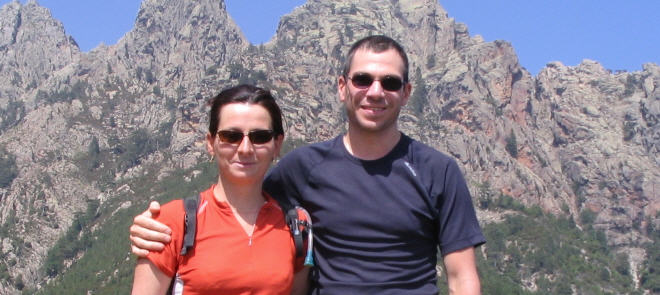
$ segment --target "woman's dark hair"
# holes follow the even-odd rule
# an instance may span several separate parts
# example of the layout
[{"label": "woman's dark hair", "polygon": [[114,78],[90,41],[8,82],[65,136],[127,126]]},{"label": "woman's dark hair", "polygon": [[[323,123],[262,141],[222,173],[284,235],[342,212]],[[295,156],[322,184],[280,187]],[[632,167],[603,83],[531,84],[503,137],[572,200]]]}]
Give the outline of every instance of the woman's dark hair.
[{"label": "woman's dark hair", "polygon": [[256,104],[265,108],[270,114],[273,131],[277,137],[284,134],[281,111],[274,98],[269,91],[252,85],[241,84],[237,86],[225,89],[216,96],[209,100],[209,104],[211,108],[209,116],[209,133],[214,137],[218,130],[220,111],[224,105],[232,103],[243,103]]}]

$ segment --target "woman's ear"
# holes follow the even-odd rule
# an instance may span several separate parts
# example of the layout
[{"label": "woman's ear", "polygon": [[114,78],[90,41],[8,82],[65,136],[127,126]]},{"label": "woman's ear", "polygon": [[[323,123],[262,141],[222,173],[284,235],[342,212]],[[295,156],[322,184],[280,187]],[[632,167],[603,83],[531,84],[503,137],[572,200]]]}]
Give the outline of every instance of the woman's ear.
[{"label": "woman's ear", "polygon": [[211,135],[211,133],[207,133],[206,136],[205,141],[206,139],[206,147],[207,151],[212,159],[213,159],[215,153],[214,148],[215,136]]},{"label": "woman's ear", "polygon": [[277,158],[280,156],[281,148],[283,143],[284,137],[284,135],[279,135],[274,138],[274,145],[273,159]]}]

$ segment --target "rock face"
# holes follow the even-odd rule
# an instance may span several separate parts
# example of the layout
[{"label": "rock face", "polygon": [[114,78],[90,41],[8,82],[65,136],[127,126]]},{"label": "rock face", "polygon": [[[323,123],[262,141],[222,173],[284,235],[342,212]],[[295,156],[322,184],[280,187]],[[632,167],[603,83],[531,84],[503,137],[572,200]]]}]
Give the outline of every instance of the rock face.
[{"label": "rock face", "polygon": [[[206,100],[223,88],[242,82],[255,82],[274,90],[284,111],[288,138],[311,142],[331,138],[345,128],[345,118],[336,94],[336,79],[344,62],[343,57],[351,43],[369,34],[386,34],[400,41],[409,53],[413,97],[401,115],[400,126],[405,133],[455,157],[464,171],[476,203],[504,193],[527,205],[538,205],[549,212],[577,217],[585,211],[595,212],[597,226],[605,231],[610,244],[620,250],[635,249],[648,240],[646,230],[650,221],[658,227],[660,179],[660,66],[649,63],[639,72],[611,73],[596,62],[587,60],[574,68],[551,62],[535,78],[519,65],[513,47],[505,41],[485,42],[478,37],[470,37],[466,25],[457,23],[434,0],[378,1],[331,1],[311,0],[281,19],[275,38],[264,44],[251,46],[227,14],[223,0],[143,0],[134,28],[117,43],[82,54],[59,22],[33,0],[22,6],[17,0],[4,6],[0,12],[0,137],[0,158],[15,164],[0,168],[0,176],[12,175],[4,186],[0,178],[0,220],[3,228],[1,262],[12,267],[11,279],[0,282],[0,294],[16,294],[18,274],[25,286],[36,287],[47,279],[40,270],[48,251],[73,222],[75,213],[84,211],[90,199],[108,203],[121,179],[129,179],[147,164],[166,171],[179,167],[187,168],[202,160],[205,152],[199,146],[205,132]],[[483,222],[495,222],[486,218],[489,208],[478,208]],[[104,159],[98,163],[89,160],[91,154],[102,154]],[[643,256],[631,256],[631,262],[643,260]],[[130,145],[148,138],[147,145]],[[83,176],[93,170],[97,178]]]},{"label": "rock face", "polygon": [[16,1],[3,6],[0,13],[0,130],[3,130],[19,121],[27,112],[25,100],[20,97],[36,88],[62,68],[78,60],[80,56],[80,51],[74,40],[65,34],[64,28],[60,22],[52,18],[49,11],[45,8],[40,6],[34,1],[30,1],[24,6]]}]

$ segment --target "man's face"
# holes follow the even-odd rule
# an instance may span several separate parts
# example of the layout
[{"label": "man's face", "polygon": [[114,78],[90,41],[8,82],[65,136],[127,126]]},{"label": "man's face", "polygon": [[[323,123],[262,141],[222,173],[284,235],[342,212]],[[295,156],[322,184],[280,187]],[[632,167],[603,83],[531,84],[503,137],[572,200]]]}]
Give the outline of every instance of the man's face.
[{"label": "man's face", "polygon": [[[403,81],[404,63],[397,51],[393,49],[377,53],[367,49],[358,49],[355,53],[347,77],[340,76],[338,82],[339,99],[344,103],[347,112],[349,123],[349,130],[383,134],[387,132],[397,131],[396,123],[401,107],[407,103],[411,90],[411,85],[405,82],[398,90],[393,90],[393,85],[396,86],[396,79]],[[369,85],[369,77],[374,81]]]}]

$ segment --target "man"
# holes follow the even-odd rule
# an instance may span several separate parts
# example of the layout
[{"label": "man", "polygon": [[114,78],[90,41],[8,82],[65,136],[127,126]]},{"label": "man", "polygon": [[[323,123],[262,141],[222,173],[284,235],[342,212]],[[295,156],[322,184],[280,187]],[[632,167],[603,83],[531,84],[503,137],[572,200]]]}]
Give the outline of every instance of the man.
[{"label": "man", "polygon": [[[316,266],[312,275],[311,294],[437,294],[436,278],[437,249],[439,245],[446,270],[450,294],[480,294],[480,284],[476,268],[474,248],[486,242],[478,224],[468,189],[455,161],[447,156],[402,134],[398,129],[397,122],[399,113],[410,97],[412,87],[408,80],[408,61],[405,52],[397,42],[385,36],[370,36],[355,43],[350,49],[342,75],[338,79],[339,100],[344,104],[348,119],[348,133],[331,140],[300,148],[286,155],[269,174],[263,188],[275,197],[288,197],[298,202],[311,213],[314,222]],[[163,245],[146,240],[167,241],[168,236],[145,229],[166,232],[162,225],[153,225],[150,215],[157,212],[157,206],[152,204],[152,209],[136,217],[130,233],[134,253],[144,256],[145,249],[157,250]]]}]

